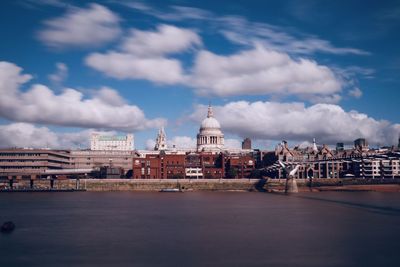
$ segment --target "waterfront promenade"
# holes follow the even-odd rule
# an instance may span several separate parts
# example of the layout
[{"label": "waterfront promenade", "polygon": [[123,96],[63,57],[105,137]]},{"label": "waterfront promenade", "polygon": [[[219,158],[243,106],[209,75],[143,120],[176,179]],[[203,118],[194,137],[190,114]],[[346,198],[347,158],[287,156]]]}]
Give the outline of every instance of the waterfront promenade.
[{"label": "waterfront promenade", "polygon": [[[183,191],[253,191],[276,192],[283,191],[286,181],[285,179],[75,179],[51,180],[45,179],[29,180],[13,180],[12,187],[15,190],[33,189],[38,190],[74,190],[97,191],[159,191],[163,189],[179,189]],[[296,179],[300,192],[321,191],[383,191],[400,192],[400,179],[313,179],[311,183],[309,179]],[[0,189],[10,189],[10,180],[0,180]]]}]

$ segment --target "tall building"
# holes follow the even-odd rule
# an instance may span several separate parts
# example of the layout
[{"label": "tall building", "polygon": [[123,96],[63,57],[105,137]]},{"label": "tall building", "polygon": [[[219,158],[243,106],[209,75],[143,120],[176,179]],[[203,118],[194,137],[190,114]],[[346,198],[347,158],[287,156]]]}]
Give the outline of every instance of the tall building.
[{"label": "tall building", "polygon": [[363,151],[368,150],[368,141],[367,143],[366,139],[362,138],[359,138],[354,141],[354,145],[355,149],[361,150]]},{"label": "tall building", "polygon": [[130,151],[134,149],[134,138],[132,134],[115,136],[101,135],[97,133],[92,133],[91,138],[91,150],[103,150],[124,151]]},{"label": "tall building", "polygon": [[164,129],[164,127],[162,127],[159,131],[156,139],[156,143],[154,149],[155,150],[167,150],[167,146],[166,135]]},{"label": "tall building", "polygon": [[399,134],[398,143],[398,150],[400,150],[400,136]]},{"label": "tall building", "polygon": [[224,134],[222,133],[220,123],[214,117],[213,110],[210,104],[208,110],[207,117],[202,121],[199,132],[197,135],[197,151],[217,152],[221,151],[224,147]]},{"label": "tall building", "polygon": [[344,151],[344,143],[340,143],[342,142],[336,144],[336,151]]},{"label": "tall building", "polygon": [[252,149],[252,145],[251,140],[250,138],[245,138],[242,142],[242,149],[244,149],[248,150]]}]

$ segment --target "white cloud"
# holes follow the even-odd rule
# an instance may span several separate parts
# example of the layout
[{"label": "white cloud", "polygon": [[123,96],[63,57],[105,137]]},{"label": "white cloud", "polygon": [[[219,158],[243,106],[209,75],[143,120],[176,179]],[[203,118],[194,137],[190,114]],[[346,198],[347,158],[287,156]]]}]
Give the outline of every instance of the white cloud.
[{"label": "white cloud", "polygon": [[[84,149],[89,148],[90,142],[89,142],[91,133],[95,131],[94,129],[89,129],[76,132],[55,132],[46,127],[36,125],[28,123],[12,123],[4,125],[0,125],[0,148],[7,148],[18,147],[63,149],[76,148],[74,149],[80,148]],[[104,131],[100,134],[116,134],[116,131]]]},{"label": "white cloud", "polygon": [[155,146],[156,143],[154,139],[147,139],[146,142],[146,146],[145,146],[147,150],[153,150]]},{"label": "white cloud", "polygon": [[228,56],[223,56],[217,55],[208,51],[201,51],[197,57],[192,72],[190,81],[188,85],[194,86],[197,92],[202,95],[215,95],[220,96],[261,94],[296,95],[304,96],[311,95],[328,96],[336,94],[341,91],[341,82],[328,67],[320,65],[313,61],[306,59],[295,60],[286,54],[270,50],[265,48],[261,45],[257,45],[254,49],[243,51],[239,53]]},{"label": "white cloud", "polygon": [[354,88],[349,91],[349,95],[355,98],[360,98],[362,95],[363,94],[361,90],[357,87]]},{"label": "white cloud", "polygon": [[67,65],[61,62],[57,62],[59,63],[56,63],[56,69],[55,73],[49,75],[48,78],[54,83],[58,85],[60,85],[63,81],[67,79],[68,75],[68,69]]},{"label": "white cloud", "polygon": [[111,88],[107,87],[103,87],[98,90],[94,91],[94,93],[95,97],[99,99],[103,102],[109,104],[113,106],[122,106],[126,104],[125,100],[118,94],[118,92]]},{"label": "white cloud", "polygon": [[[298,141],[311,140],[315,137],[320,143],[333,144],[340,142],[351,143],[356,139],[362,137],[368,139],[370,144],[385,144],[389,145],[396,144],[396,140],[400,132],[400,124],[393,124],[384,120],[377,120],[357,111],[346,111],[338,105],[326,104],[317,104],[308,107],[301,103],[254,102],[239,101],[237,102],[231,102],[223,106],[214,106],[215,117],[220,121],[223,131],[237,135],[241,137],[251,137],[252,139],[269,140],[294,140]],[[197,105],[191,118],[199,123],[203,119],[207,107],[203,105]]]},{"label": "white cloud", "polygon": [[135,29],[131,29],[130,35],[124,38],[121,48],[124,52],[138,56],[145,57],[155,57],[167,54],[182,52],[193,47],[202,45],[201,39],[197,33],[191,30],[179,28],[174,26],[162,24],[157,27],[157,31],[143,31]]},{"label": "white cloud", "polygon": [[183,82],[186,79],[179,60],[167,57],[168,54],[175,54],[202,45],[201,39],[196,32],[188,29],[184,29],[169,25],[159,25],[156,31],[143,31],[132,29],[130,35],[125,38],[120,46],[121,51],[110,51],[106,53],[92,53],[87,56],[85,60],[85,64],[111,77],[119,79],[143,79],[162,84],[175,84]]},{"label": "white cloud", "polygon": [[236,139],[228,138],[224,140],[224,147],[230,149],[240,149],[242,145],[241,143],[242,142]]},{"label": "white cloud", "polygon": [[31,147],[35,148],[58,147],[58,138],[56,134],[52,132],[46,127],[35,127],[34,125],[26,123],[14,123],[6,125],[0,125],[0,143],[2,148],[19,147]]},{"label": "white cloud", "polygon": [[124,103],[122,99],[117,92],[109,88],[103,88],[91,98],[83,96],[83,93],[71,88],[65,88],[61,94],[56,94],[46,86],[38,84],[33,85],[26,91],[19,90],[20,85],[29,80],[30,76],[21,74],[22,69],[14,64],[7,62],[0,62],[0,116],[13,121],[39,123],[66,126],[73,126],[87,128],[93,128],[116,129],[124,131],[136,131],[151,128],[157,128],[164,124],[166,120],[159,118],[148,120],[142,110],[137,106]]},{"label": "white cloud", "polygon": [[85,59],[85,63],[89,66],[111,77],[119,79],[146,79],[158,83],[171,84],[175,84],[180,82],[184,79],[181,64],[178,60],[161,57],[149,58],[142,58],[131,54],[115,52],[112,51],[105,54],[97,53],[92,53]]},{"label": "white cloud", "polygon": [[65,15],[61,17],[48,20],[44,22],[45,27],[38,33],[38,38],[48,46],[57,48],[69,46],[76,47],[84,47],[97,46],[111,41],[120,35],[121,31],[119,25],[120,17],[107,8],[101,5],[92,3],[86,8],[70,7]]},{"label": "white cloud", "polygon": [[171,148],[175,145],[176,148],[179,149],[196,149],[197,140],[194,138],[187,136],[174,136],[173,138],[167,141],[169,147]]}]

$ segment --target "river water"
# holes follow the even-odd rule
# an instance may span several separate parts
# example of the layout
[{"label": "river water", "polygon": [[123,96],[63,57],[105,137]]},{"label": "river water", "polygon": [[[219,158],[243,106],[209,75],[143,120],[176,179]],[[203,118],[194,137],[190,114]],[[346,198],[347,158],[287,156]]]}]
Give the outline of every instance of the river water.
[{"label": "river water", "polygon": [[268,193],[223,192],[150,193],[140,192],[77,192],[73,193],[0,193],[0,223],[11,219],[16,225],[16,230],[10,234],[0,234],[0,266],[286,266],[400,266],[400,193],[350,192],[331,192],[300,194],[288,196]]}]

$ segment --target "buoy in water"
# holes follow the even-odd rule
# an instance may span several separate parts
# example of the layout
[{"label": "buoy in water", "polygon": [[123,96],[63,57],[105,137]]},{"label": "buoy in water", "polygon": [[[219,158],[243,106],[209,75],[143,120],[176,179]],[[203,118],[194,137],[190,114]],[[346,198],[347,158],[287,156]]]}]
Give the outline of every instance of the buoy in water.
[{"label": "buoy in water", "polygon": [[3,233],[8,233],[12,232],[15,228],[15,224],[12,221],[8,221],[4,223],[3,224],[1,227],[0,231]]}]

